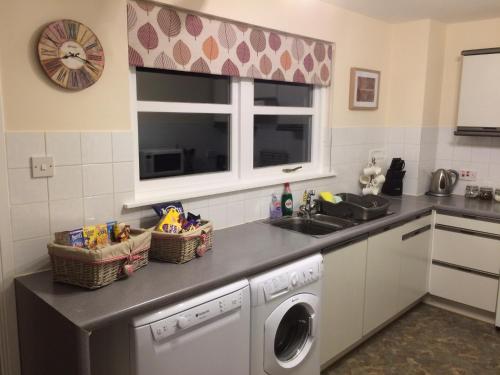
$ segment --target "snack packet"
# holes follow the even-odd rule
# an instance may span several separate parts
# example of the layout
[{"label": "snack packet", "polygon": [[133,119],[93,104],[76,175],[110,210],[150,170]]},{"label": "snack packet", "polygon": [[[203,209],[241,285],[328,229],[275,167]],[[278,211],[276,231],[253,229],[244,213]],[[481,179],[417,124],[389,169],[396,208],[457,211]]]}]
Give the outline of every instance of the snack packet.
[{"label": "snack packet", "polygon": [[168,212],[172,209],[176,209],[179,214],[182,215],[184,214],[184,210],[181,202],[180,201],[176,201],[174,202],[168,202],[152,205],[153,209],[160,218],[161,218],[169,213]]},{"label": "snack packet", "polygon": [[108,246],[109,242],[108,237],[108,229],[106,224],[97,224],[99,225],[85,226],[83,228],[83,234],[85,242],[85,247],[92,250],[99,249]]},{"label": "snack packet", "polygon": [[130,225],[128,225],[124,223],[114,224],[114,235],[115,241],[119,242],[123,242],[129,239],[130,237]]},{"label": "snack packet", "polygon": [[180,221],[180,214],[176,208],[170,208],[167,214],[162,217],[158,224],[156,228],[157,231],[168,233],[179,233],[183,230]]}]

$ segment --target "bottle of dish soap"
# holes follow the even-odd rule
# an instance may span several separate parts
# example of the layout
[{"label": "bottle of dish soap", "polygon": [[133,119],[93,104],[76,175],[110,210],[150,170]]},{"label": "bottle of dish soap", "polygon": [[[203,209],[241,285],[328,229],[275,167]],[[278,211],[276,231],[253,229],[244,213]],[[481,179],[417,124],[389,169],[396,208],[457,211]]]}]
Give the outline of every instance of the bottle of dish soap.
[{"label": "bottle of dish soap", "polygon": [[291,192],[290,185],[289,183],[285,183],[284,186],[284,190],[281,197],[281,203],[282,215],[285,216],[291,216],[293,213],[293,197]]}]

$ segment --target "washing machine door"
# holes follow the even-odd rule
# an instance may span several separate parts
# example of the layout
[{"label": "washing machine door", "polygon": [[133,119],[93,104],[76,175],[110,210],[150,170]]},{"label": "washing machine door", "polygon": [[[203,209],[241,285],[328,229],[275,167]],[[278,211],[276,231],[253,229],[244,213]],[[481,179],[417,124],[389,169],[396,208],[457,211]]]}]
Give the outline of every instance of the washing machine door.
[{"label": "washing machine door", "polygon": [[319,321],[319,300],[317,296],[307,293],[303,293],[291,297],[278,306],[270,315],[266,321],[265,325],[264,360],[264,370],[270,375],[281,375],[289,374],[292,369],[302,364],[306,359],[311,351],[314,347],[317,328]]}]

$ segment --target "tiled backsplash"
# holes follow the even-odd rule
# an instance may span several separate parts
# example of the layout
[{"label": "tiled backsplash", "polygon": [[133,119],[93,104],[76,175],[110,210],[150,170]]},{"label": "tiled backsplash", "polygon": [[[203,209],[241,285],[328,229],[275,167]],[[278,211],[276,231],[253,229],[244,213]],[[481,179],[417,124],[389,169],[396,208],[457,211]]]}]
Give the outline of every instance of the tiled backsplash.
[{"label": "tiled backsplash", "polygon": [[[148,226],[158,219],[150,208],[127,210],[123,209],[123,203],[134,199],[132,136],[130,132],[68,133],[42,133],[6,133],[11,212],[15,255],[16,274],[31,272],[48,267],[46,245],[54,232],[115,219],[128,222],[135,226]],[[466,168],[478,171],[478,185],[500,186],[500,140],[479,138],[454,137],[452,128],[411,128],[358,127],[354,128],[332,128],[331,164],[338,177],[292,183],[295,206],[297,210],[305,189],[339,192],[360,192],[359,174],[368,161],[370,149],[385,149],[388,163],[394,157],[404,157],[407,173],[404,184],[404,193],[414,195],[423,194],[428,188],[431,172],[437,167],[461,169]],[[282,194],[282,185],[267,187],[183,201],[185,208],[213,220],[217,229],[232,226],[268,217],[271,193]],[[31,179],[30,156],[53,155],[55,164],[54,178]],[[466,182],[460,181],[456,193],[462,194]],[[329,142],[326,138],[322,145],[326,153]]]},{"label": "tiled backsplash", "polygon": [[458,137],[453,135],[454,128],[440,128],[439,133],[435,164],[435,168],[442,168],[460,170],[460,169],[477,171],[477,181],[459,181],[455,189],[455,194],[464,194],[466,185],[474,185],[495,187],[500,188],[500,138],[490,137],[472,137],[462,136]]}]

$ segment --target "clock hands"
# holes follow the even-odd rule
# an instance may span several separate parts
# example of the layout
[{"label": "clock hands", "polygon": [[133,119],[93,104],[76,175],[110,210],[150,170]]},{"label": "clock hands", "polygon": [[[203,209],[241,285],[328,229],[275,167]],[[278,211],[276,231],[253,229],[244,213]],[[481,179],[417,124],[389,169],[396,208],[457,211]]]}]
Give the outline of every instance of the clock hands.
[{"label": "clock hands", "polygon": [[96,69],[96,68],[90,61],[79,56],[79,53],[75,53],[69,52],[67,56],[66,54],[63,58],[67,58],[72,57],[77,58],[84,62],[94,69]]}]

